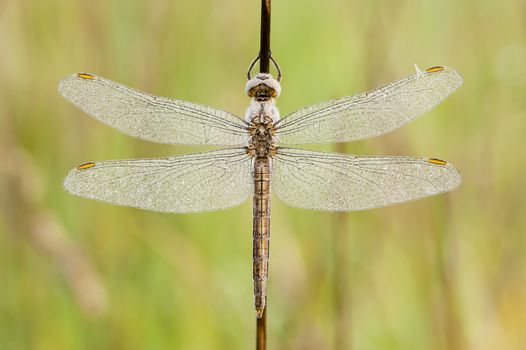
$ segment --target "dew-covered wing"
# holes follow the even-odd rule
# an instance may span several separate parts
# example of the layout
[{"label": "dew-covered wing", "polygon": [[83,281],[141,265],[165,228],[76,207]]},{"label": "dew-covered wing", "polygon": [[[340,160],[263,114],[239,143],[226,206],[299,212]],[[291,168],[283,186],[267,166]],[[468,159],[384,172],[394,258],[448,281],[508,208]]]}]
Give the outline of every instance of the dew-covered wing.
[{"label": "dew-covered wing", "polygon": [[153,96],[100,77],[85,73],[79,73],[68,77],[62,80],[59,85],[59,92],[68,100],[88,114],[126,134],[146,140],[160,143],[193,145],[198,144],[232,146],[244,145],[248,137],[246,122],[230,113],[206,106],[169,98]]},{"label": "dew-covered wing", "polygon": [[285,148],[280,148],[272,161],[272,186],[278,197],[286,203],[296,207],[329,211],[349,211],[369,209],[405,202],[453,190],[459,186],[461,179],[459,172],[449,163],[435,158],[387,157],[368,157]]},{"label": "dew-covered wing", "polygon": [[73,194],[114,204],[139,208],[162,212],[198,212],[216,210],[235,206],[241,204],[253,190],[251,159],[246,154],[243,148],[220,150],[169,158],[137,159],[94,162],[85,163],[70,171],[64,182],[64,188]]},{"label": "dew-covered wing", "polygon": [[452,68],[444,67],[431,67],[424,71],[419,70],[414,74],[368,92],[329,101],[303,108],[287,116],[278,122],[277,131],[278,138],[282,144],[304,144],[336,142],[344,142],[369,138],[389,132],[416,118],[438,104],[461,86],[463,80],[459,73]]}]

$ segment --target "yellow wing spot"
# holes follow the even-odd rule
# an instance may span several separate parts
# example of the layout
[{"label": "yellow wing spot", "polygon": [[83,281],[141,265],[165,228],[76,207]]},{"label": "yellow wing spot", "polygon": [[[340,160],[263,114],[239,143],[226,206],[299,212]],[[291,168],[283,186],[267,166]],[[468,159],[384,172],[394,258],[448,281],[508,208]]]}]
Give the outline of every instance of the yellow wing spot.
[{"label": "yellow wing spot", "polygon": [[444,70],[444,67],[440,66],[432,66],[434,67],[427,68],[425,71],[428,73],[434,73],[439,72]]},{"label": "yellow wing spot", "polygon": [[86,73],[78,73],[77,76],[78,77],[82,79],[86,79],[91,80],[95,78],[93,75]]},{"label": "yellow wing spot", "polygon": [[430,163],[438,165],[445,165],[448,163],[445,161],[440,159],[434,158],[429,158],[428,161]]},{"label": "yellow wing spot", "polygon": [[78,166],[77,167],[78,170],[84,170],[94,167],[96,164],[92,162],[87,162],[89,163],[85,163]]}]

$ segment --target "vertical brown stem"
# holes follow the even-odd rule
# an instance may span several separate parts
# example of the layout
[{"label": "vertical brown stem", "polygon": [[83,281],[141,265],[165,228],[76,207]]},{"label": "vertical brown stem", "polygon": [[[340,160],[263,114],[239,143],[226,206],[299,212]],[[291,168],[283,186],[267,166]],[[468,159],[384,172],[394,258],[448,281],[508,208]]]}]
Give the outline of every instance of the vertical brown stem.
[{"label": "vertical brown stem", "polygon": [[[269,73],[270,57],[270,38],[271,0],[261,0],[261,25],[260,48],[260,73]],[[262,317],[256,318],[257,322],[256,327],[256,350],[266,350],[266,313],[267,307],[265,303]]]},{"label": "vertical brown stem", "polygon": [[262,0],[261,15],[261,25],[260,48],[260,73],[269,73],[270,57],[270,36],[271,14],[271,0]]},{"label": "vertical brown stem", "polygon": [[259,350],[265,350],[266,348],[266,313],[267,315],[266,309],[266,305],[261,318],[257,318],[256,339],[256,349]]},{"label": "vertical brown stem", "polygon": [[[351,349],[351,316],[350,312],[351,298],[351,290],[349,280],[350,272],[349,265],[349,253],[347,249],[349,246],[349,239],[347,219],[348,213],[341,212],[334,215],[333,236],[333,265],[334,273],[333,277],[334,285],[333,291],[334,295],[334,321],[335,325],[334,334],[334,349],[340,350],[347,350]],[[339,142],[336,146],[336,151],[340,153],[345,153],[346,149],[345,144]]]}]

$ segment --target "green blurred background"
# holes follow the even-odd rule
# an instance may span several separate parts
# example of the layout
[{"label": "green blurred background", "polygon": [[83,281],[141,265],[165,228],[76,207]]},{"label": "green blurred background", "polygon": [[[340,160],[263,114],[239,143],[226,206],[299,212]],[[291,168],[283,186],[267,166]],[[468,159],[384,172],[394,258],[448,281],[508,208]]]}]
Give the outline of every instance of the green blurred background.
[{"label": "green blurred background", "polygon": [[[109,205],[74,197],[62,190],[61,181],[71,167],[88,160],[165,156],[203,150],[198,148],[158,145],[127,137],[89,117],[58,96],[57,83],[63,77],[78,70],[95,73],[151,93],[207,104],[242,115],[249,101],[243,93],[246,67],[258,51],[260,2],[239,0],[125,0],[2,0],[0,10],[0,349],[251,349],[255,332],[251,276],[251,203],[220,212],[186,215],[168,215]],[[449,194],[387,208],[343,215],[293,209],[273,200],[270,288],[268,317],[269,349],[526,349],[526,205],[525,201],[526,155],[524,143],[526,128],[526,2],[519,0],[437,1],[273,0],[272,49],[284,73],[279,107],[283,115],[305,105],[366,90],[414,72],[413,66],[452,65],[462,73],[466,82],[457,93],[424,117],[388,135],[344,146],[347,152],[358,154],[432,156],[449,160],[463,172],[463,186]]]}]

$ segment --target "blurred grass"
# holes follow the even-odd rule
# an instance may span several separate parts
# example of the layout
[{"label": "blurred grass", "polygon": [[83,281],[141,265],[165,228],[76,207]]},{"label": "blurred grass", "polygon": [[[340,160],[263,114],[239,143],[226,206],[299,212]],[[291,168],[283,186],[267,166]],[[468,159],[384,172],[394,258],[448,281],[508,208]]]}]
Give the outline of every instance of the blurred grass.
[{"label": "blurred grass", "polygon": [[[208,104],[242,115],[249,100],[242,94],[246,67],[258,50],[259,1],[129,1],[5,0],[0,3],[0,291],[0,349],[251,349],[255,331],[252,308],[250,203],[222,212],[194,215],[168,215],[110,206],[73,197],[62,191],[61,180],[70,168],[86,160],[174,155],[199,149],[158,145],[129,138],[89,118],[62,99],[55,90],[59,79],[72,72],[89,71],[152,93]],[[463,172],[464,184],[451,194],[388,208],[348,215],[351,296],[352,344],[359,349],[526,349],[526,208],[523,188],[526,169],[523,134],[526,129],[526,5],[520,0],[490,1],[273,1],[272,48],[285,74],[279,105],[283,115],[305,105],[375,87],[412,72],[413,66],[452,65],[462,73],[466,83],[453,97],[421,119],[387,136],[347,145],[349,153],[434,156],[452,161]],[[332,214],[311,212],[287,207],[275,199],[273,205],[271,275],[269,303],[269,348],[274,349],[327,349],[333,346]]]}]

